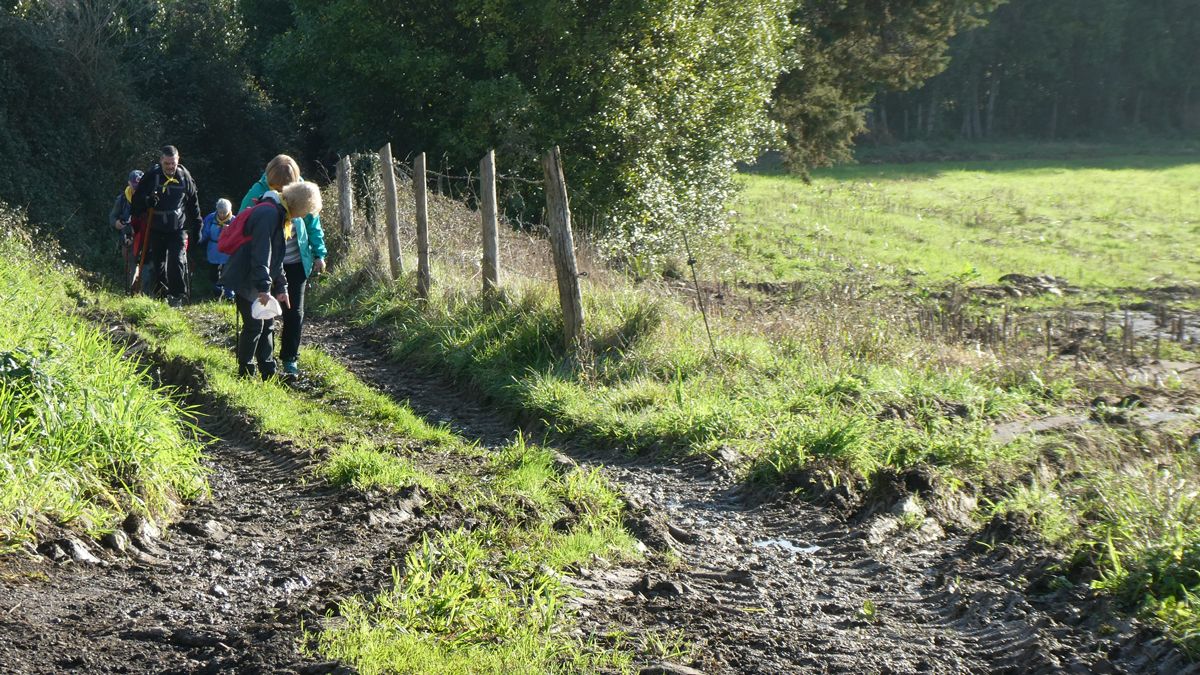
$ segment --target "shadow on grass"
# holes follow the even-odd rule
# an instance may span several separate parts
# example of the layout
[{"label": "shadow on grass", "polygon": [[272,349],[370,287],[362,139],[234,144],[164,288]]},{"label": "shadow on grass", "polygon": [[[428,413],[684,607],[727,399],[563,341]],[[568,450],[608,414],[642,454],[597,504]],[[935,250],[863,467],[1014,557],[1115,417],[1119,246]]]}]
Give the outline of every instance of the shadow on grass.
[{"label": "shadow on grass", "polygon": [[[1165,170],[1200,163],[1200,143],[1182,140],[1176,141],[1157,140],[1143,143],[1043,143],[1009,142],[968,144],[962,143],[907,143],[858,149],[856,163],[812,170],[812,179],[830,178],[839,180],[929,178],[956,171],[973,171],[1002,173],[1065,169],[1143,170],[1148,171]],[[800,176],[788,172],[779,152],[764,153],[754,164],[739,165],[739,173],[767,176]]]}]

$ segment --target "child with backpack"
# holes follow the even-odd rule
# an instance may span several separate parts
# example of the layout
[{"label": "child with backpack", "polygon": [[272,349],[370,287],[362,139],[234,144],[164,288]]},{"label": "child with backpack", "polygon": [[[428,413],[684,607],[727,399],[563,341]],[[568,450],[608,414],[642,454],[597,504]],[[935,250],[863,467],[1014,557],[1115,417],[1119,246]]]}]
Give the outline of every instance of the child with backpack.
[{"label": "child with backpack", "polygon": [[217,297],[226,300],[233,300],[234,294],[233,289],[226,289],[220,282],[221,267],[228,261],[229,256],[219,251],[218,244],[221,232],[233,221],[232,204],[228,199],[221,198],[217,201],[215,211],[205,216],[197,243],[201,245],[208,244],[204,248],[209,270],[209,276],[212,282]]},{"label": "child with backpack", "polygon": [[314,183],[297,181],[287,185],[279,192],[267,191],[252,208],[244,209],[222,233],[217,247],[230,256],[222,270],[221,285],[235,292],[235,302],[243,324],[237,346],[238,376],[252,376],[256,371],[265,380],[275,375],[277,367],[273,354],[273,318],[260,318],[254,306],[268,307],[273,295],[281,307],[290,306],[283,266],[286,239],[292,236],[292,218],[319,213],[322,205],[318,187]]}]

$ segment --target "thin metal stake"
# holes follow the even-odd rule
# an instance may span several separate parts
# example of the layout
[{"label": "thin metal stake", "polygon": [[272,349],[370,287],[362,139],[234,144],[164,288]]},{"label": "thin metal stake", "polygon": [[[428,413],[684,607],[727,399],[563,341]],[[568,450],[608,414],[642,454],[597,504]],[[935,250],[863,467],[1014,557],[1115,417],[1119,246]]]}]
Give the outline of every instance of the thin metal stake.
[{"label": "thin metal stake", "polygon": [[710,348],[715,360],[717,357],[717,353],[711,332],[708,319],[703,295],[698,283],[698,279],[695,267],[697,260],[693,257],[686,231],[682,230],[683,238],[685,245],[685,249],[688,256],[687,263],[690,267],[697,296],[698,303],[702,314],[707,336],[710,344]]}]

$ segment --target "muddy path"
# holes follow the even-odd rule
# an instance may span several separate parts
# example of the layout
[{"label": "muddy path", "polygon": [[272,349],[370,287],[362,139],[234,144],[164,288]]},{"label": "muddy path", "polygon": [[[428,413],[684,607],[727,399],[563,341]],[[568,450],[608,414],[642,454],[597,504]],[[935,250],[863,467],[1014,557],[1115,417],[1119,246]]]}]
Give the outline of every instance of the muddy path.
[{"label": "muddy path", "polygon": [[[419,494],[380,495],[331,488],[312,475],[310,451],[262,440],[246,433],[246,421],[205,401],[195,401],[211,414],[199,421],[204,430],[220,438],[207,449],[212,496],[189,506],[179,522],[163,531],[135,518],[127,519],[124,529],[101,545],[62,533],[43,532],[50,537],[36,551],[0,559],[0,673],[319,673],[350,672],[336,664],[303,658],[298,650],[302,624],[317,628],[334,600],[355,593],[373,594],[390,580],[391,567],[428,522],[421,513]],[[181,385],[189,378],[184,365],[163,379]]]},{"label": "muddy path", "polygon": [[[559,449],[586,467],[600,468],[634,506],[635,530],[652,549],[674,552],[641,567],[580,569],[570,581],[584,592],[577,603],[586,630],[607,631],[615,626],[632,634],[681,632],[694,648],[692,666],[712,673],[1195,673],[1200,671],[1151,629],[1109,612],[1103,602],[1077,587],[1033,593],[1048,568],[1036,548],[1015,537],[997,546],[980,546],[971,534],[943,528],[935,521],[899,517],[910,505],[901,488],[870,517],[846,520],[832,510],[804,503],[764,504],[747,498],[732,473],[700,462],[683,463],[629,458],[616,451],[587,450],[559,444]],[[339,360],[364,381],[403,402],[428,419],[448,423],[457,432],[490,448],[503,444],[515,434],[515,422],[443,379],[389,360],[375,335],[323,320],[307,328],[306,338]]]}]

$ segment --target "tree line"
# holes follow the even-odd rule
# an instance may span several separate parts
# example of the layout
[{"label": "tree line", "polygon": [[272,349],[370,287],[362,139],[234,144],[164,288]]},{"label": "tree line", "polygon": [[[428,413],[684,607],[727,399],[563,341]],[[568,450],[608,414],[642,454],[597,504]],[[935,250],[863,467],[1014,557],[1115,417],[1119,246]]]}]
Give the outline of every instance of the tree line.
[{"label": "tree line", "polygon": [[954,138],[969,140],[1011,138],[1078,139],[1144,134],[1166,135],[1200,130],[1200,4],[1193,0],[1009,0],[994,11],[985,26],[961,33],[950,39],[948,68],[910,91],[880,89],[871,109],[871,136],[877,141]]},{"label": "tree line", "polygon": [[[737,162],[752,161],[766,148],[783,147],[789,167],[798,171],[846,158],[867,120],[897,136],[907,108],[908,128],[944,129],[953,103],[946,92],[917,112],[921,100],[975,60],[948,58],[946,46],[989,34],[980,29],[1001,0],[452,0],[435,6],[356,0],[4,0],[0,9],[0,199],[28,209],[36,221],[65,222],[63,239],[85,243],[129,168],[148,166],[162,143],[177,145],[206,202],[243,192],[269,158],[282,151],[303,159],[306,174],[319,177],[340,155],[392,143],[397,157],[425,151],[435,166],[458,174],[475,169],[484,151],[496,148],[502,187],[537,220],[540,200],[536,158],[552,145],[561,146],[574,210],[616,256],[633,265],[677,244],[683,231],[696,235],[722,227]],[[1009,124],[1007,101],[1021,90],[1004,75],[993,119]],[[1156,119],[1167,98],[1147,86],[1140,108],[1142,120]],[[1073,119],[1073,103],[1059,101],[1062,125]],[[982,97],[994,86],[986,74],[977,84]],[[1081,0],[1053,0],[1045,5],[1082,5]]]}]

